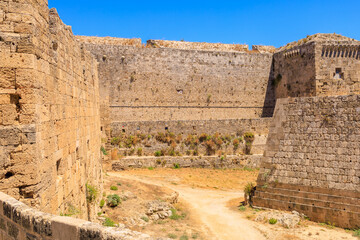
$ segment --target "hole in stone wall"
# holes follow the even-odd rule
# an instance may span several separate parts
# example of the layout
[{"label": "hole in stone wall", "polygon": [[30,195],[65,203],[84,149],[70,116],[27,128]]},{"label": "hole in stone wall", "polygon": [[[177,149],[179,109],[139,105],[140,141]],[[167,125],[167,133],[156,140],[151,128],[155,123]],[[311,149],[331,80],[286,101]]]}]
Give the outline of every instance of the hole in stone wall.
[{"label": "hole in stone wall", "polygon": [[168,127],[165,127],[166,132],[168,129]]},{"label": "hole in stone wall", "polygon": [[105,54],[102,58],[103,62],[105,62],[107,58],[107,56]]},{"label": "hole in stone wall", "polygon": [[14,174],[14,173],[10,171],[8,171],[5,175],[5,179],[7,179],[15,175]]},{"label": "hole in stone wall", "polygon": [[52,49],[55,51],[57,51],[58,47],[58,43],[55,41],[53,41],[52,44]]},{"label": "hole in stone wall", "polygon": [[62,159],[60,159],[56,161],[56,165],[57,175],[63,175],[65,171],[65,167],[63,162]]},{"label": "hole in stone wall", "polygon": [[337,68],[336,67],[335,72],[333,75],[334,79],[343,79],[344,77],[344,73],[342,72],[342,68]]},{"label": "hole in stone wall", "polygon": [[125,133],[127,131],[124,129],[122,129],[122,132]]}]

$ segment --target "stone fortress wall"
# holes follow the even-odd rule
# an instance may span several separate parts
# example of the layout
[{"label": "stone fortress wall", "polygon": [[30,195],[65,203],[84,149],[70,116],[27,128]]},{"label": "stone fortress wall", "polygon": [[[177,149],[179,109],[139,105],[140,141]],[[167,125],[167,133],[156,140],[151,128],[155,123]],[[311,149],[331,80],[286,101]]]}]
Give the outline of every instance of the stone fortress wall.
[{"label": "stone fortress wall", "polygon": [[94,214],[94,209],[89,208],[86,199],[86,183],[96,186],[101,193],[102,174],[100,149],[101,141],[97,62],[75,39],[70,28],[62,23],[55,10],[49,10],[47,0],[29,1],[31,0],[19,1],[8,0],[0,2],[0,139],[0,190],[31,206],[43,211],[56,214],[65,213],[69,207],[79,210],[79,217],[86,218]]},{"label": "stone fortress wall", "polygon": [[278,100],[265,151],[265,155],[257,182],[254,200],[254,205],[258,207],[274,208],[285,210],[295,210],[306,214],[311,220],[330,223],[346,228],[360,228],[360,222],[360,144],[359,140],[360,132],[360,95],[351,95],[349,96],[294,98]]},{"label": "stone fortress wall", "polygon": [[359,94],[360,88],[360,42],[349,38],[334,34],[317,34],[295,42],[291,43],[286,46],[281,48],[274,54],[273,73],[274,78],[273,83],[276,87],[276,98],[316,96],[323,96]]},{"label": "stone fortress wall", "polygon": [[[99,62],[100,94],[103,100],[102,108],[104,128],[113,132],[121,132],[125,122],[147,132],[151,129],[159,129],[158,123],[163,121],[172,126],[172,132],[192,132],[190,125],[196,123],[202,125],[202,121],[208,121],[217,126],[223,125],[226,120],[245,119],[257,119],[271,116],[275,102],[272,85],[268,83],[271,76],[272,53],[270,48],[258,46],[258,50],[250,53],[231,44],[212,44],[151,40],[146,47],[111,44],[105,38],[79,37],[79,41],[84,43],[87,49],[94,54]],[[185,122],[185,129],[178,127],[178,121]],[[205,132],[213,130],[199,127]],[[130,129],[131,133],[136,129]]]},{"label": "stone fortress wall", "polygon": [[41,239],[51,240],[49,239],[64,240],[87,240],[92,239],[113,240],[117,239],[128,240],[149,240],[154,239],[147,235],[122,228],[105,227],[94,223],[79,219],[68,217],[58,216],[38,211],[38,210],[31,208],[11,197],[0,192],[0,239],[4,240],[14,239],[18,240]]}]

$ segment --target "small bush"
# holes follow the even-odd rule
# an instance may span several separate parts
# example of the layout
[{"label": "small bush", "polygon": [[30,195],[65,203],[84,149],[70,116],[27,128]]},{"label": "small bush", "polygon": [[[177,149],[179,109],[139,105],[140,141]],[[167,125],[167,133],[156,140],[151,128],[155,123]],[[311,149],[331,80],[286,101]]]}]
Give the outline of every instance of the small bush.
[{"label": "small bush", "polygon": [[111,144],[114,145],[118,145],[121,139],[119,137],[115,137],[111,139]]},{"label": "small bush", "polygon": [[352,234],[356,237],[360,238],[360,229],[356,230],[354,230],[354,234]]},{"label": "small bush", "polygon": [[108,155],[107,151],[106,150],[102,145],[100,149],[103,154],[104,155]]},{"label": "small bush", "polygon": [[208,136],[208,135],[204,133],[200,135],[199,140],[201,143],[207,140]]},{"label": "small bush", "polygon": [[105,204],[105,200],[103,198],[100,202],[100,208],[103,208]]},{"label": "small bush", "polygon": [[111,219],[106,217],[104,222],[103,225],[103,226],[112,227],[116,227],[116,226],[115,222]]},{"label": "small bush", "polygon": [[118,187],[116,186],[111,186],[110,189],[111,190],[117,191],[118,189]]},{"label": "small bush", "polygon": [[215,149],[216,145],[214,141],[212,140],[213,139],[209,140],[205,142],[206,150],[207,155],[213,155],[215,153]]},{"label": "small bush", "polygon": [[174,163],[174,169],[179,169],[180,168],[180,164],[176,163]]},{"label": "small bush", "polygon": [[138,148],[137,150],[137,154],[138,156],[142,156],[143,152],[143,149],[142,148]]},{"label": "small bush", "polygon": [[157,151],[154,153],[155,157],[159,157],[162,156],[161,153],[161,151]]},{"label": "small bush", "polygon": [[252,143],[253,142],[255,138],[254,134],[250,132],[246,132],[244,135],[244,138],[247,143],[249,142]]},{"label": "small bush", "polygon": [[187,235],[183,235],[178,239],[183,240],[188,240],[188,236]]},{"label": "small bush", "polygon": [[273,225],[277,223],[277,219],[271,218],[270,220],[269,218],[269,223]]},{"label": "small bush", "polygon": [[118,182],[117,184],[118,186],[122,186],[122,183]]},{"label": "small bush", "polygon": [[145,216],[144,216],[140,218],[142,219],[142,220],[146,222],[149,222],[149,218]]},{"label": "small bush", "polygon": [[159,159],[156,159],[156,163],[159,165],[163,162]]},{"label": "small bush", "polygon": [[87,195],[86,193],[87,197],[87,201],[90,203],[97,199],[98,193],[98,189],[94,186],[87,184],[86,183]]},{"label": "small bush", "polygon": [[240,143],[239,139],[235,139],[234,138],[233,143],[234,150],[238,149]]},{"label": "small bush", "polygon": [[177,235],[170,233],[168,234],[168,238],[173,239],[177,239]]},{"label": "small bush", "polygon": [[248,182],[245,187],[244,189],[244,193],[248,194],[249,196],[252,190],[255,186],[255,184],[251,182]]},{"label": "small bush", "polygon": [[241,211],[246,211],[246,207],[244,206],[240,206],[239,209]]},{"label": "small bush", "polygon": [[178,214],[176,209],[174,208],[171,209],[172,215],[171,214],[170,219],[174,220],[178,220],[183,218],[183,216]]},{"label": "small bush", "polygon": [[115,207],[119,205],[121,202],[121,198],[116,194],[111,195],[107,196],[107,205],[111,207]]},{"label": "small bush", "polygon": [[154,170],[154,167],[148,167],[148,170]]}]

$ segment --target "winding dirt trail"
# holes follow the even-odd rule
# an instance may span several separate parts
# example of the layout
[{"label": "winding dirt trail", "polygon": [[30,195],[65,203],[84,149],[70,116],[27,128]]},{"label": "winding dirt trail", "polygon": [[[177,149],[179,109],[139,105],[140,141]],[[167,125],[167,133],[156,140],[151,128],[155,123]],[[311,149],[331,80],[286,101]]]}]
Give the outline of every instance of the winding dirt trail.
[{"label": "winding dirt trail", "polygon": [[226,207],[227,202],[232,199],[241,197],[243,193],[238,191],[229,191],[213,190],[194,188],[184,185],[176,185],[172,184],[167,181],[149,178],[142,176],[129,175],[113,172],[108,175],[110,176],[117,177],[141,182],[171,189],[178,192],[182,201],[186,201],[192,209],[191,212],[205,225],[204,229],[211,231],[209,235],[213,236],[212,239],[225,240],[258,240],[267,239],[255,227],[253,222],[245,219],[235,212]]}]

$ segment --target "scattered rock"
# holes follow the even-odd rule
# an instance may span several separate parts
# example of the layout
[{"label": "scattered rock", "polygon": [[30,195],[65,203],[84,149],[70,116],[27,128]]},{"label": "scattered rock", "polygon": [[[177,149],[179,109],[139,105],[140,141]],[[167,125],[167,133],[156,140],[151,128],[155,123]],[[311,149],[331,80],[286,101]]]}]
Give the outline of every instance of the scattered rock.
[{"label": "scattered rock", "polygon": [[166,201],[170,203],[170,204],[174,204],[178,202],[179,193],[177,192],[173,192],[170,196],[166,197]]},{"label": "scattered rock", "polygon": [[146,206],[148,209],[146,213],[147,217],[148,215],[150,219],[155,221],[159,219],[164,219],[170,217],[172,214],[171,210],[172,206],[168,203],[166,202],[162,202],[158,200],[154,200],[156,201],[152,201],[148,202]]},{"label": "scattered rock", "polygon": [[135,194],[129,191],[127,191],[123,192],[121,195],[120,193],[120,198],[124,201],[131,199],[136,199],[137,197]]},{"label": "scattered rock", "polygon": [[286,228],[293,228],[298,225],[298,224],[300,220],[300,215],[299,213],[294,211],[293,213],[287,213],[276,211],[269,211],[271,212],[266,211],[265,212],[261,212],[256,218],[255,221],[263,222],[267,222],[271,219],[277,219],[277,223],[281,225]]}]

